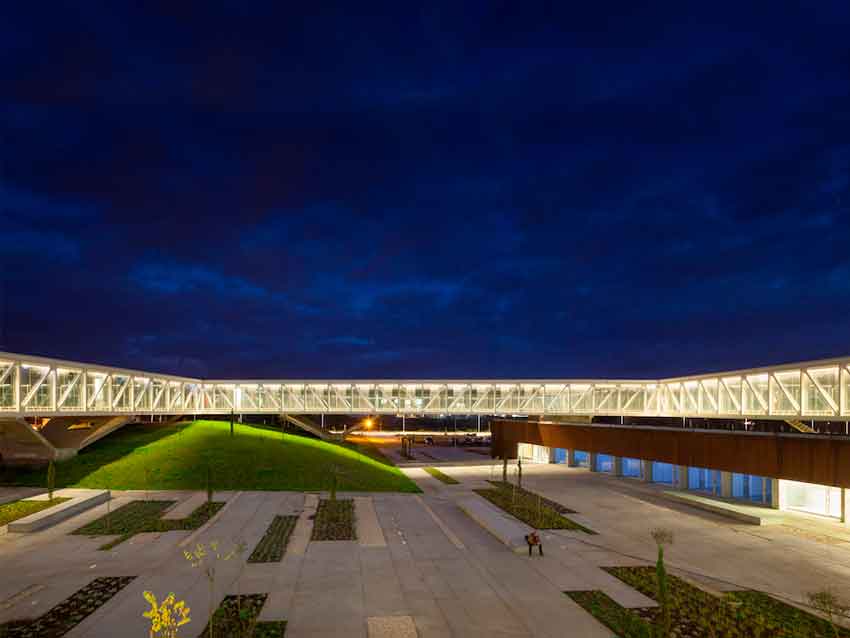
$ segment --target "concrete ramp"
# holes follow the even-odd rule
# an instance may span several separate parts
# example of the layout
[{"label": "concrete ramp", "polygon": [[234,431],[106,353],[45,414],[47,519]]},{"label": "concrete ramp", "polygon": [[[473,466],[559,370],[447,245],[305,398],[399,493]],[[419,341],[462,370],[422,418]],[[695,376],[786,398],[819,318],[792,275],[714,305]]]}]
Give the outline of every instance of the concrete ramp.
[{"label": "concrete ramp", "polygon": [[305,431],[310,433],[324,441],[328,441],[335,438],[332,434],[327,431],[322,429],[321,426],[308,417],[303,415],[296,415],[286,414],[284,416],[287,421]]},{"label": "concrete ramp", "polygon": [[0,460],[5,464],[36,464],[45,463],[58,457],[55,447],[38,431],[23,419],[0,419]]},{"label": "concrete ramp", "polygon": [[109,417],[59,417],[51,419],[40,431],[41,435],[46,439],[57,449],[78,451],[125,425],[135,420],[134,416],[129,415]]}]

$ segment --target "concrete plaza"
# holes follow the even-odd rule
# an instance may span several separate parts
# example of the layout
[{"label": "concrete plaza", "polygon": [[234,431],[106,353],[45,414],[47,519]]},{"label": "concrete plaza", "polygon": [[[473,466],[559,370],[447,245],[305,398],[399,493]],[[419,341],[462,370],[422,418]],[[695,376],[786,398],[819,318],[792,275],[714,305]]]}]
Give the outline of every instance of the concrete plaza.
[{"label": "concrete plaza", "polygon": [[[850,586],[850,537],[840,525],[807,517],[790,517],[787,523],[765,527],[748,526],[664,500],[656,487],[560,466],[527,466],[523,485],[580,512],[572,517],[599,533],[592,536],[579,532],[545,531],[545,558],[514,554],[460,510],[456,503],[487,482],[497,468],[480,465],[440,466],[461,484],[445,485],[418,468],[404,469],[423,489],[424,494],[354,494],[358,523],[358,541],[310,542],[309,536],[318,495],[287,492],[216,493],[227,505],[208,525],[196,531],[141,534],[105,553],[96,549],[107,540],[67,534],[107,512],[104,504],[39,533],[0,535],[0,621],[42,614],[97,576],[138,576],[126,588],[67,635],[82,638],[146,634],[144,589],[163,597],[171,590],[191,606],[193,622],[181,629],[181,636],[197,636],[204,627],[208,604],[208,581],[182,557],[182,549],[217,539],[227,550],[236,538],[248,546],[244,557],[218,564],[216,600],[229,593],[270,593],[261,618],[288,620],[287,636],[423,636],[547,636],[610,637],[609,632],[562,593],[567,590],[601,589],[625,606],[646,606],[652,602],[601,570],[599,566],[649,564],[656,558],[649,530],[658,526],[672,529],[676,540],[666,554],[673,571],[717,589],[752,587],[800,601],[807,592],[829,585],[840,591]],[[244,561],[276,514],[300,515],[282,563],[248,564]],[[113,510],[133,498],[176,499],[190,510],[200,497],[190,492],[114,493]]]}]

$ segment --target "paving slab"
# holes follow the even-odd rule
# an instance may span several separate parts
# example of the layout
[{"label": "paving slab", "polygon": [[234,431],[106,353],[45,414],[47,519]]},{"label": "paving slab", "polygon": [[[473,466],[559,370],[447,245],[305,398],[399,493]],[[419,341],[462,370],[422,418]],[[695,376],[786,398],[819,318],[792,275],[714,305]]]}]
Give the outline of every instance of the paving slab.
[{"label": "paving slab", "polygon": [[364,547],[386,547],[386,541],[382,530],[378,521],[373,502],[371,497],[354,497],[354,502],[358,543]]},{"label": "paving slab", "polygon": [[185,498],[167,511],[161,518],[165,520],[177,520],[186,518],[199,507],[201,507],[207,500],[207,496],[205,492],[196,492]]},{"label": "paving slab", "polygon": [[412,616],[374,616],[367,619],[368,634],[369,638],[417,638],[417,631]]},{"label": "paving slab", "polygon": [[313,523],[312,518],[315,514],[319,503],[319,497],[315,494],[307,494],[304,501],[303,510],[292,533],[287,551],[297,555],[303,555],[307,550],[312,532]]}]

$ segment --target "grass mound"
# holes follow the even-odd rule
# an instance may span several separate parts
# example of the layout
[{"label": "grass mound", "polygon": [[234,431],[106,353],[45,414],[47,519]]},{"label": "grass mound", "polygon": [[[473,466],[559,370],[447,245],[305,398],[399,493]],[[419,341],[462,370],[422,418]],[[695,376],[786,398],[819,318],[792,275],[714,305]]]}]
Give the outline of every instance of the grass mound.
[{"label": "grass mound", "polygon": [[[332,469],[338,467],[338,490],[420,492],[415,484],[397,468],[351,447],[247,425],[235,424],[235,435],[231,438],[229,421],[197,421],[190,423],[156,427],[145,425],[128,426],[100,440],[72,459],[56,465],[56,487],[77,487],[122,490],[205,490],[208,467],[214,490],[324,490],[330,488]],[[17,472],[6,479],[5,484],[39,486],[44,482],[43,472]]]}]

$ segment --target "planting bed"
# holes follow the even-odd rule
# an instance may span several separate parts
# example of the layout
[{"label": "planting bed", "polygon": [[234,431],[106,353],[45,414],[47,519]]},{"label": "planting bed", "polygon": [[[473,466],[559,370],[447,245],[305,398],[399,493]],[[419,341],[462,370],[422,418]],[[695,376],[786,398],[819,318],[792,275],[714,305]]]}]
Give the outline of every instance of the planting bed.
[{"label": "planting bed", "polygon": [[200,527],[219,511],[224,504],[219,502],[205,503],[196,509],[185,519],[165,520],[160,518],[166,509],[175,503],[175,501],[133,501],[72,532],[72,534],[92,536],[111,535],[118,535],[118,537],[100,547],[101,550],[108,550],[136,535],[145,532],[162,532],[176,530],[193,530]]},{"label": "planting bed", "polygon": [[607,596],[604,592],[595,590],[591,591],[569,591],[564,593],[568,596],[621,638],[651,638],[651,626],[645,617],[631,610],[624,608]]},{"label": "planting bed", "polygon": [[263,537],[254,549],[247,562],[252,563],[281,562],[288,541],[298,519],[298,516],[275,516]]},{"label": "planting bed", "polygon": [[478,494],[486,499],[504,511],[512,515],[533,528],[540,529],[563,529],[580,531],[590,534],[595,534],[595,532],[562,515],[562,513],[553,507],[551,502],[531,492],[506,483],[494,483],[494,488],[473,490]]},{"label": "planting bed", "polygon": [[69,500],[68,498],[62,498],[56,497],[51,500],[20,500],[0,505],[0,527],[19,519],[44,510]]},{"label": "planting bed", "polygon": [[438,469],[433,467],[426,467],[422,469],[424,469],[428,474],[446,484],[459,484],[459,481],[444,473]]},{"label": "planting bed", "polygon": [[4,638],[55,638],[63,636],[109,600],[117,593],[132,581],[134,577],[102,577],[97,578],[65,600],[37,619],[13,621],[0,626],[0,635]]},{"label": "planting bed", "polygon": [[[285,635],[286,621],[274,621],[258,622],[257,619],[267,598],[268,594],[231,595],[227,595],[215,612],[213,618],[213,635],[221,637],[268,638],[281,638]],[[206,625],[200,638],[210,638],[209,625]]]},{"label": "planting bed", "polygon": [[314,524],[310,540],[316,541],[339,540],[356,540],[355,516],[353,499],[343,499],[333,500],[321,499],[314,517]]},{"label": "planting bed", "polygon": [[495,481],[487,481],[498,488],[508,489],[512,489],[516,488],[518,492],[532,497],[535,499],[540,498],[542,502],[550,507],[557,512],[563,514],[574,514],[578,513],[577,511],[567,507],[555,501],[531,492],[520,486],[515,486],[509,482]]},{"label": "planting bed", "polygon": [[[761,592],[751,591],[730,592],[720,597],[708,593],[674,576],[668,576],[671,634],[683,638],[700,638],[704,636],[719,638],[829,638],[836,635],[827,621],[777,600]],[[624,638],[648,638],[660,612],[659,608],[624,609],[600,591],[567,592],[568,595],[613,631]],[[606,567],[608,572],[647,596],[657,600],[655,572],[654,567]],[[850,631],[840,630],[838,636],[850,638]]]}]

